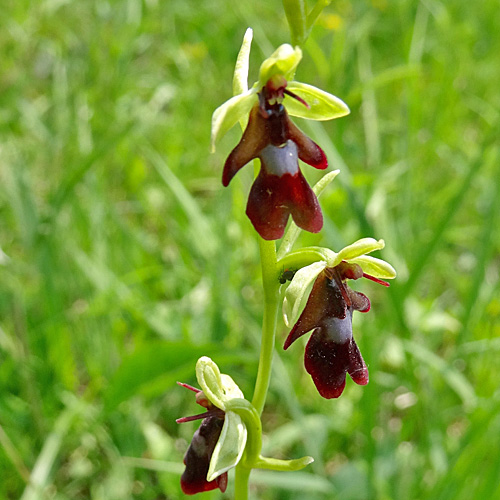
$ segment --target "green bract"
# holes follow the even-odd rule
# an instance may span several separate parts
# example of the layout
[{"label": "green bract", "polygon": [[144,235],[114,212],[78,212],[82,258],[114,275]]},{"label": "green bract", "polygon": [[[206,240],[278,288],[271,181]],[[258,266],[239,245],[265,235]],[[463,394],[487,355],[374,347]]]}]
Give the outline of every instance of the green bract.
[{"label": "green bract", "polygon": [[320,121],[324,121],[344,116],[350,113],[350,111],[346,104],[339,98],[316,87],[296,81],[292,81],[287,84],[287,89],[302,98],[310,107],[308,108],[295,99],[286,96],[284,103],[287,110],[290,115],[303,118]]},{"label": "green bract", "polygon": [[244,397],[242,392],[230,376],[221,373],[217,365],[209,357],[201,357],[196,364],[196,374],[198,382],[203,392],[210,402],[225,412],[224,424],[218,441],[213,452],[207,476],[207,481],[211,481],[236,465],[240,460],[246,445],[247,437],[247,430],[240,416],[231,410],[226,409],[226,404],[235,399],[239,399]]},{"label": "green bract", "polygon": [[258,93],[269,80],[276,76],[283,76],[287,82],[287,89],[305,100],[308,104],[309,108],[289,96],[285,97],[284,104],[290,115],[315,120],[329,120],[350,114],[349,108],[342,100],[313,86],[293,81],[295,71],[302,57],[302,50],[298,47],[293,48],[290,44],[283,44],[268,58],[261,64],[258,81],[248,90],[248,76],[249,58],[252,36],[252,31],[249,27],[246,32],[237,59],[233,81],[233,91],[236,95],[227,101],[215,110],[212,117],[211,146],[213,152],[217,141],[240,120],[245,125],[247,116],[252,107],[258,103]]},{"label": "green bract", "polygon": [[212,122],[211,145],[212,152],[214,152],[216,142],[241,119],[243,119],[248,114],[255,103],[257,98],[257,92],[253,89],[252,89],[242,94],[236,95],[215,110],[212,116]]},{"label": "green bract", "polygon": [[379,279],[392,279],[396,277],[396,271],[390,264],[380,259],[365,255],[370,252],[384,248],[385,244],[383,240],[376,240],[372,238],[363,238],[344,248],[337,253],[325,248],[315,247],[305,248],[296,252],[292,252],[279,262],[286,266],[293,266],[294,262],[302,264],[309,263],[297,271],[286,291],[283,306],[283,315],[284,321],[287,326],[293,325],[297,321],[309,295],[309,291],[317,277],[326,267],[332,268],[344,261],[353,264],[358,264],[365,273]]}]

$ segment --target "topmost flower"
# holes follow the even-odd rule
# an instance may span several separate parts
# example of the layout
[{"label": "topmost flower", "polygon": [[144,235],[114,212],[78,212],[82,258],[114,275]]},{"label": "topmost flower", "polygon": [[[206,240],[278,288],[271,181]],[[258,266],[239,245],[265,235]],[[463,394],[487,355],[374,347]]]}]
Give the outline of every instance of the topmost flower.
[{"label": "topmost flower", "polygon": [[258,232],[266,240],[281,238],[290,214],[298,226],[312,232],[318,232],[322,226],[322,215],[316,197],[299,170],[298,158],[316,168],[323,169],[327,167],[327,161],[322,149],[297,128],[289,119],[288,114],[314,120],[328,120],[349,114],[348,106],[338,98],[315,87],[293,80],[296,68],[302,57],[301,49],[284,43],[260,66],[259,79],[249,90],[247,85],[248,71],[248,62],[252,33],[250,29],[246,32],[236,65],[233,88],[236,95],[215,110],[212,119],[212,150],[220,138],[239,121],[244,126],[248,117],[248,122],[241,141],[232,152],[225,163],[222,183],[227,186],[236,172],[253,158],[261,159],[262,168],[252,187],[247,208],[247,214]]}]

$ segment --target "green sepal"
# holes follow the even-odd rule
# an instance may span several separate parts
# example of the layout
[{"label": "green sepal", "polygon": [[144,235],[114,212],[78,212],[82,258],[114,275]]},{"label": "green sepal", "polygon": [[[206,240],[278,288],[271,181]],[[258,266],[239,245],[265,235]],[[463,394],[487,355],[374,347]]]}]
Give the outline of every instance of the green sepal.
[{"label": "green sepal", "polygon": [[385,243],[383,239],[377,241],[373,238],[363,238],[358,240],[354,243],[345,247],[339,251],[336,258],[332,262],[328,262],[330,267],[334,267],[342,261],[352,261],[352,259],[357,258],[368,253],[370,253],[376,250],[384,249]]},{"label": "green sepal", "polygon": [[210,462],[209,469],[207,475],[207,481],[211,481],[225,472],[234,467],[238,464],[245,449],[247,438],[247,430],[239,415],[231,411],[226,411],[223,427],[218,441],[214,449]]},{"label": "green sepal", "polygon": [[237,385],[229,375],[221,374],[217,365],[210,357],[203,356],[197,361],[196,368],[196,374],[198,382],[202,390],[211,403],[217,407],[225,411],[227,402],[235,398],[244,398],[244,395]]},{"label": "green sepal", "polygon": [[335,258],[337,254],[328,248],[318,247],[304,247],[304,248],[291,252],[277,262],[277,267],[283,270],[290,269],[295,270],[300,269],[318,261],[325,261],[327,262],[333,258]]},{"label": "green sepal", "polygon": [[364,273],[368,274],[377,278],[387,279],[391,279],[395,278],[397,274],[395,269],[388,263],[384,260],[369,256],[363,255],[352,259],[348,262],[360,265]]},{"label": "green sepal", "polygon": [[279,471],[296,471],[300,470],[304,468],[315,461],[311,456],[306,456],[298,459],[288,460],[282,460],[273,458],[261,457],[257,460],[253,466],[255,468],[272,470]]},{"label": "green sepal", "polygon": [[253,106],[257,101],[257,90],[253,88],[243,93],[233,97],[224,103],[215,110],[212,116],[211,139],[211,151],[214,152],[216,144],[222,136],[223,136],[241,119],[248,114]]},{"label": "green sepal", "polygon": [[244,93],[248,91],[249,58],[253,36],[253,30],[247,27],[240,50],[237,57],[233,79],[233,95],[235,96]]},{"label": "green sepal", "polygon": [[287,81],[292,80],[296,69],[302,57],[302,50],[298,47],[293,48],[290,44],[283,44],[277,48],[273,54],[262,63],[259,72],[259,79],[257,85],[256,85],[259,90],[275,75],[282,75]]},{"label": "green sepal", "polygon": [[253,463],[257,460],[260,455],[262,444],[262,426],[259,414],[253,405],[245,399],[240,399],[236,398],[227,402],[226,407],[229,412],[237,414],[242,420],[247,430],[248,434],[244,458],[246,465],[251,467]]},{"label": "green sepal", "polygon": [[285,96],[284,105],[290,115],[303,118],[321,121],[329,120],[344,116],[350,113],[349,107],[339,98],[316,87],[303,83],[295,81],[289,81],[286,89],[302,98],[309,105],[309,109],[297,100],[289,96]]}]

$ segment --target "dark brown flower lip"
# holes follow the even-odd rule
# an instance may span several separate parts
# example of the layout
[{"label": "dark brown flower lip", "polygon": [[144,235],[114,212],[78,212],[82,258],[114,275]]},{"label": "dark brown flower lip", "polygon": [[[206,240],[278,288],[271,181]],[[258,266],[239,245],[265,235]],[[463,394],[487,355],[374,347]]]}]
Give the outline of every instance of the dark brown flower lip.
[{"label": "dark brown flower lip", "polygon": [[189,495],[212,490],[218,488],[223,492],[227,489],[227,473],[223,473],[218,477],[211,481],[206,480],[213,452],[221,434],[225,417],[225,412],[211,403],[206,396],[200,389],[185,383],[177,382],[177,384],[195,393],[197,403],[206,408],[207,411],[201,414],[180,418],[175,421],[178,423],[184,423],[202,419],[201,425],[193,436],[192,440],[184,458],[184,463],[186,467],[181,477],[181,488],[184,493]]},{"label": "dark brown flower lip", "polygon": [[300,170],[294,175],[285,172],[282,176],[268,174],[264,163],[260,172],[253,184],[249,195],[246,212],[255,229],[264,240],[276,240],[283,236],[290,215],[296,224],[307,231],[315,233],[320,231],[323,225],[323,218],[317,197],[307,183]]},{"label": "dark brown flower lip", "polygon": [[285,350],[301,336],[312,331],[311,336],[307,344],[304,359],[306,370],[312,377],[320,395],[328,399],[339,397],[345,388],[346,373],[359,385],[366,385],[369,379],[368,370],[353,336],[352,329],[352,314],[354,310],[366,312],[370,309],[370,302],[366,295],[351,289],[346,283],[346,279],[358,279],[364,275],[359,265],[342,261],[338,266],[324,268],[317,276],[304,309],[289,334],[284,345]]},{"label": "dark brown flower lip", "polygon": [[349,374],[352,380],[359,385],[366,385],[369,381],[369,376],[368,369],[364,361],[357,345],[353,338],[343,343],[328,342],[322,336],[315,332],[311,337],[306,347],[304,362],[306,370],[312,377],[316,387],[321,396],[327,399],[337,398],[341,396],[345,387],[346,381],[346,374]]},{"label": "dark brown flower lip", "polygon": [[212,490],[218,488],[223,492],[227,489],[227,473],[223,473],[218,477],[211,481],[207,481],[207,475],[214,450],[223,428],[223,420],[216,417],[207,417],[202,422],[199,428],[195,433],[184,458],[184,463],[186,467],[181,477],[181,488],[184,493],[190,495]]},{"label": "dark brown flower lip", "polygon": [[272,103],[269,97],[270,92],[265,87],[259,95],[259,103],[252,108],[247,126],[239,143],[231,152],[225,162],[222,179],[223,186],[227,186],[238,171],[252,159],[259,158],[261,162],[261,169],[251,188],[246,213],[260,236],[267,240],[275,240],[282,237],[290,215],[299,227],[310,232],[319,232],[324,224],[320,206],[316,196],[301,173],[298,159],[318,169],[325,169],[328,165],[326,156],[321,148],[296,127],[289,117],[283,105],[279,100],[281,92],[278,81],[277,88],[272,91]]}]

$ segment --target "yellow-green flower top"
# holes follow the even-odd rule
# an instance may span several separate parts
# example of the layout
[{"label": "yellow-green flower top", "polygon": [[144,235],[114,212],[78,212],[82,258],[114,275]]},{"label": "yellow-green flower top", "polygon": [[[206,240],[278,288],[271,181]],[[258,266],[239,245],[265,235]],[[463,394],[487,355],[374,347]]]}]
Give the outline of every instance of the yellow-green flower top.
[{"label": "yellow-green flower top", "polygon": [[[269,81],[279,79],[283,80],[289,94],[293,94],[297,98],[285,97],[284,105],[290,115],[315,120],[328,120],[347,115],[350,111],[347,105],[340,99],[313,86],[293,80],[296,69],[302,57],[302,52],[300,48],[284,44],[277,48],[274,53],[261,64],[258,81],[249,89],[248,82],[249,57],[253,32],[249,27],[245,34],[236,63],[233,81],[233,91],[235,95],[215,110],[212,117],[211,147],[214,152],[217,141],[239,121],[245,126],[250,110],[258,101],[258,94]],[[307,103],[307,107],[302,103]]]},{"label": "yellow-green flower top", "polygon": [[371,238],[363,238],[345,247],[337,253],[327,248],[311,247],[290,253],[286,256],[287,261],[293,261],[294,257],[307,256],[308,261],[312,263],[303,267],[296,272],[286,291],[283,306],[283,318],[287,326],[293,325],[297,320],[308,296],[308,292],[319,274],[326,268],[333,268],[344,262],[351,264],[356,264],[361,268],[362,273],[377,279],[392,279],[396,277],[396,271],[390,264],[383,260],[367,255],[373,251],[383,249],[385,245],[384,241]]}]

